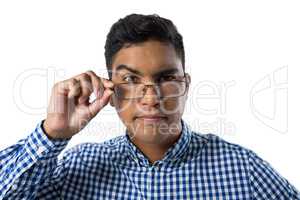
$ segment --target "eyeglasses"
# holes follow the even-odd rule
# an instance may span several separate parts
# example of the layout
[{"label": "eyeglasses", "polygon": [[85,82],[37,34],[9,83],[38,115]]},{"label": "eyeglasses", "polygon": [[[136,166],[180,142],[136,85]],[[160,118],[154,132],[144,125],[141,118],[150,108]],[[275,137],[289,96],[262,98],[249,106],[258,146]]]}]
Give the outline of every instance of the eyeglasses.
[{"label": "eyeglasses", "polygon": [[165,80],[150,84],[145,84],[141,82],[133,82],[119,83],[115,83],[114,88],[114,93],[117,98],[123,100],[127,100],[134,99],[143,98],[145,94],[147,89],[149,86],[153,86],[159,98],[172,98],[182,96],[184,95],[188,86],[188,81],[185,75],[183,76],[174,76],[170,79]]}]

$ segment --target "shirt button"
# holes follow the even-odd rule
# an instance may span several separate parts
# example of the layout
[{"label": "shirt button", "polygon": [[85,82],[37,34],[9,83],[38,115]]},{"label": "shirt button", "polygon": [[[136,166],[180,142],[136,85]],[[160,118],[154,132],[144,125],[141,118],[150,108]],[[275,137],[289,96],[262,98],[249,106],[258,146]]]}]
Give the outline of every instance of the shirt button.
[{"label": "shirt button", "polygon": [[42,146],[38,148],[37,151],[38,155],[40,155],[47,149],[43,146]]},{"label": "shirt button", "polygon": [[13,184],[11,188],[13,191],[17,190],[18,186],[15,184]]},{"label": "shirt button", "polygon": [[134,158],[134,160],[137,164],[138,162],[139,164],[138,159]]},{"label": "shirt button", "polygon": [[[8,179],[9,177],[9,175],[8,174],[4,174],[4,179]],[[7,173],[7,172],[6,171],[6,173]],[[2,174],[1,173],[1,175],[2,175]]]}]

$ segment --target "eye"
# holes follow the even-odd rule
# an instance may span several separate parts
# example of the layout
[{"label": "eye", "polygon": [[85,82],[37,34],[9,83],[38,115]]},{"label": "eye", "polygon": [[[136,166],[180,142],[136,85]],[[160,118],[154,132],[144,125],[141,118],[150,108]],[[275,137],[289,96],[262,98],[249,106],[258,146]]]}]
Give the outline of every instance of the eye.
[{"label": "eye", "polygon": [[138,82],[138,77],[131,75],[126,75],[128,76],[124,76],[122,80],[126,82],[133,83]]},{"label": "eye", "polygon": [[171,81],[176,80],[176,76],[174,75],[165,75],[159,78],[161,79],[159,80],[160,82],[163,81]]}]

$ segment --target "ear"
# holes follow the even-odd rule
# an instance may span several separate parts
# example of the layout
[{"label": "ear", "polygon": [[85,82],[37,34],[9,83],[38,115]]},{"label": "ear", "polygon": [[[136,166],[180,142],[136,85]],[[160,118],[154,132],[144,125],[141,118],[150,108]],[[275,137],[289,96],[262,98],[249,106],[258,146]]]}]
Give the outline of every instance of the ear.
[{"label": "ear", "polygon": [[187,82],[187,88],[188,90],[191,82],[191,76],[187,73],[185,73],[186,78]]},{"label": "ear", "polygon": [[114,101],[113,97],[114,98],[112,95],[109,101],[110,105],[113,107],[115,107]]}]

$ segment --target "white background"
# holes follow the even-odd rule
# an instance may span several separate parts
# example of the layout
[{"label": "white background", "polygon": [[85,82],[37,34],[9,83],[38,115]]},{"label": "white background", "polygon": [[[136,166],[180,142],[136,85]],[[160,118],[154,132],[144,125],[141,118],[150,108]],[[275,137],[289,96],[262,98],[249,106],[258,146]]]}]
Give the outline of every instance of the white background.
[{"label": "white background", "polygon": [[[1,123],[0,148],[3,149],[25,137],[32,132],[39,121],[45,118],[49,92],[54,82],[68,78],[88,70],[93,70],[100,75],[105,75],[104,43],[110,27],[116,20],[130,13],[157,14],[163,17],[170,18],[177,26],[184,38],[187,70],[192,75],[192,85],[184,118],[194,130],[203,133],[211,132],[229,141],[251,149],[257,153],[299,189],[300,185],[299,126],[299,78],[300,32],[299,28],[300,14],[300,5],[295,1],[209,1],[203,2],[175,1],[55,1],[0,1],[0,61],[1,73],[0,86],[1,92],[0,115]],[[67,148],[79,143],[101,141],[124,134],[124,129],[113,108],[107,106],[84,130],[73,138]]]}]

